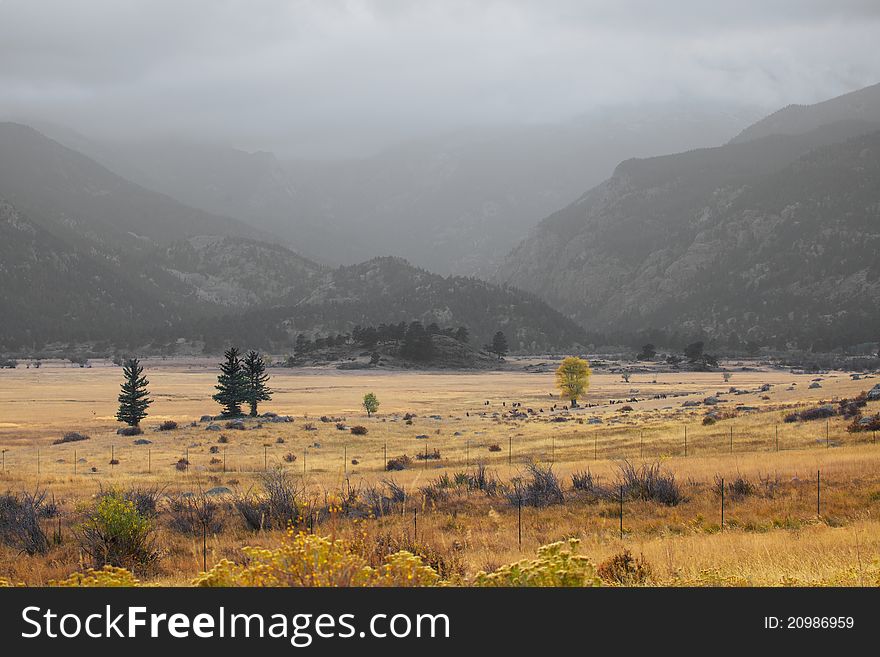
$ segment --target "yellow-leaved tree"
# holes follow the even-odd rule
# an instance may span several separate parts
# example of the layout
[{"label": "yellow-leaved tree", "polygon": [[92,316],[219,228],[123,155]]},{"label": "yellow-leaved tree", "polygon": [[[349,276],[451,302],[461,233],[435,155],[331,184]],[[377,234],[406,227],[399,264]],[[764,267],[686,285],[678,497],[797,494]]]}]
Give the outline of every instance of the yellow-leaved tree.
[{"label": "yellow-leaved tree", "polygon": [[584,395],[588,388],[591,371],[588,360],[572,356],[565,358],[557,369],[555,375],[557,387],[560,391],[562,397],[569,400],[572,407],[576,407],[578,398]]}]

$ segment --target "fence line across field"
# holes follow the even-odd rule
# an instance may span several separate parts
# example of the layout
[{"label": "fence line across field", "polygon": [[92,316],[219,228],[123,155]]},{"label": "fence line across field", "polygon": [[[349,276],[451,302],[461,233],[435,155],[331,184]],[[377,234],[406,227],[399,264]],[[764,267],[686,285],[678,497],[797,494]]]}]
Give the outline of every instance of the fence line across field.
[{"label": "fence line across field", "polygon": [[[443,449],[462,447],[451,438],[434,449],[440,450],[440,458],[430,459],[428,444],[424,446],[424,469],[439,469],[463,464],[467,467],[476,462],[491,464],[506,461],[508,466],[536,461],[552,463],[565,462],[565,455],[575,450],[583,453],[584,441],[592,433],[593,461],[634,459],[647,460],[670,457],[693,457],[731,453],[745,453],[793,451],[869,444],[876,445],[876,431],[831,436],[830,425],[826,423],[824,436],[808,438],[801,435],[789,440],[778,424],[762,431],[750,431],[737,434],[733,425],[722,431],[703,431],[696,434],[685,424],[681,426],[682,438],[677,440],[671,428],[623,430],[613,427],[565,435],[552,435],[537,445],[528,438],[508,437],[508,453],[494,456],[489,452],[480,457],[473,457],[471,448],[486,447],[485,443],[476,443],[469,438],[464,441],[464,457],[443,458]],[[95,443],[91,445],[77,443],[83,446],[73,449],[72,475],[95,478],[103,473],[109,476],[147,474],[153,473],[152,447]],[[229,454],[227,445],[223,445],[222,472],[259,472],[282,464],[280,454],[273,445],[263,444],[260,465],[253,464],[259,453],[259,449],[236,445],[233,454]],[[0,473],[27,473],[27,453],[31,452],[31,467],[38,477],[59,473],[58,463],[47,462],[44,448],[5,448],[0,455]],[[189,446],[182,448],[183,472],[198,469],[210,472],[204,464],[192,464]],[[388,471],[388,449],[386,441],[382,449],[381,469],[377,464],[376,470]],[[342,445],[342,475],[348,474],[348,445]],[[78,467],[88,456],[97,471]],[[302,474],[307,472],[307,449],[302,450]],[[109,460],[103,463],[97,455],[104,448]],[[646,441],[645,431],[658,434]],[[52,454],[63,445],[48,447]],[[237,456],[237,465],[230,462],[232,456]],[[374,468],[365,468],[360,472],[368,472]],[[325,467],[318,471],[329,472]],[[801,427],[800,434],[807,432]]]}]

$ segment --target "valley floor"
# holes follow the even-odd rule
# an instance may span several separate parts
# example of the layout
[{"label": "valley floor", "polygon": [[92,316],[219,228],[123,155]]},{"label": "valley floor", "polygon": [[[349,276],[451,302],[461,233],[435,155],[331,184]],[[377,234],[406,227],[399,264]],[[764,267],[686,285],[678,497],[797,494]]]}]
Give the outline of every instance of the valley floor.
[{"label": "valley floor", "polygon": [[[651,574],[642,583],[657,585],[877,585],[880,581],[880,448],[871,432],[849,433],[845,418],[792,423],[782,421],[790,411],[853,396],[877,383],[877,377],[854,380],[849,373],[835,372],[819,376],[727,363],[733,377],[726,383],[720,373],[637,373],[626,383],[619,374],[596,373],[581,408],[565,411],[553,387],[553,373],[499,372],[441,373],[271,369],[274,398],[264,409],[294,418],[292,422],[247,421],[245,430],[208,431],[200,416],[219,412],[210,398],[217,375],[212,362],[146,361],[153,403],[141,437],[117,436],[114,415],[121,369],[108,365],[89,368],[58,366],[0,371],[0,487],[13,491],[46,490],[59,506],[58,520],[46,520],[47,533],[59,533],[47,555],[26,556],[9,546],[0,546],[0,578],[41,585],[85,567],[75,532],[95,494],[102,490],[159,487],[167,494],[227,487],[234,493],[258,489],[261,473],[276,467],[287,469],[302,489],[303,508],[322,507],[349,492],[385,489],[388,480],[407,491],[407,500],[374,518],[354,519],[341,512],[322,516],[313,531],[364,545],[392,542],[420,553],[451,581],[465,583],[477,573],[533,555],[540,545],[579,537],[580,551],[597,564],[626,549],[648,562]],[[142,580],[161,584],[184,584],[221,559],[241,560],[243,545],[278,546],[284,531],[251,532],[230,510],[224,529],[207,537],[204,555],[202,538],[177,533],[161,514],[157,521],[164,557]],[[621,533],[620,502],[612,495],[596,496],[572,487],[571,474],[590,472],[601,487],[614,491],[624,458],[635,465],[656,464],[676,478],[685,499],[675,505],[626,498]],[[499,483],[527,477],[528,463],[551,464],[564,489],[564,502],[520,510],[505,497],[456,484],[456,473],[475,472],[479,462]],[[374,392],[382,403],[377,415],[369,419],[358,405],[365,392]],[[727,492],[722,526],[719,479],[745,482],[741,492]],[[386,460],[406,454],[413,460],[405,470],[387,473]],[[88,441],[52,444],[69,430],[89,435]],[[158,432],[157,425],[167,419],[178,421],[179,429]],[[718,405],[682,406],[717,395]],[[439,459],[418,460],[416,455],[439,450]],[[715,424],[702,423],[707,410],[718,414]],[[367,427],[367,436],[351,435],[352,425]],[[865,415],[880,412],[880,402],[869,402]],[[188,469],[175,467],[180,458],[188,459]]]}]

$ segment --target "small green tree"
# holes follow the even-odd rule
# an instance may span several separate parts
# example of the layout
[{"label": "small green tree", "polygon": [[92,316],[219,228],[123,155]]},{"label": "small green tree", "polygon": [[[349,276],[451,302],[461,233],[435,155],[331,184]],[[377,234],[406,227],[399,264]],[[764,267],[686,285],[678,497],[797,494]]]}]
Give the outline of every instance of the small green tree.
[{"label": "small green tree", "polygon": [[225,361],[219,365],[221,372],[218,376],[218,384],[214,387],[219,391],[211,397],[223,407],[223,415],[229,417],[237,417],[242,415],[241,404],[248,401],[248,381],[239,357],[240,353],[236,347],[232,347],[224,352]]},{"label": "small green tree", "polygon": [[555,372],[556,385],[563,398],[569,399],[572,407],[576,407],[578,398],[587,392],[592,371],[587,360],[572,356],[565,358]]},{"label": "small green tree", "polygon": [[373,392],[369,392],[363,397],[362,405],[366,411],[369,417],[378,410],[380,403],[378,399]]},{"label": "small green tree", "polygon": [[140,420],[147,416],[147,409],[153,401],[148,396],[148,387],[149,382],[143,375],[143,370],[137,358],[130,358],[123,364],[123,372],[124,380],[120,387],[120,393],[118,397],[119,406],[116,416],[117,420],[134,427],[139,425]]},{"label": "small green tree", "polygon": [[266,372],[265,364],[261,355],[256,350],[250,350],[246,355],[243,361],[243,368],[245,376],[247,380],[246,400],[250,407],[250,415],[254,417],[258,416],[258,402],[271,400],[272,392],[267,383],[270,377]]},{"label": "small green tree", "polygon": [[493,337],[491,348],[491,352],[497,355],[500,360],[507,355],[509,349],[506,337],[502,331],[497,331]]}]

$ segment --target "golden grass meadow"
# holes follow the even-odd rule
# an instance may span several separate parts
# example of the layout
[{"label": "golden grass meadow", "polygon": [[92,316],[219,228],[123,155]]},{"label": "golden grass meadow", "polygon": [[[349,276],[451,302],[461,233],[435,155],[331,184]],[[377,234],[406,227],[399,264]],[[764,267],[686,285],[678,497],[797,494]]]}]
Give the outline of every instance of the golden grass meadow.
[{"label": "golden grass meadow", "polygon": [[[29,552],[11,540],[0,546],[0,578],[11,584],[83,583],[89,568],[102,565],[84,544],[91,513],[110,496],[134,504],[140,491],[154,507],[142,516],[149,527],[151,558],[96,577],[100,581],[168,586],[249,584],[448,585],[597,583],[607,585],[690,586],[878,585],[880,581],[880,448],[872,431],[849,433],[843,416],[785,423],[789,412],[853,398],[877,383],[878,378],[836,371],[813,376],[751,363],[724,363],[732,376],[725,382],[721,372],[634,371],[626,383],[619,372],[597,369],[579,409],[566,410],[553,385],[552,367],[487,372],[343,371],[321,368],[270,368],[273,399],[260,408],[292,419],[245,419],[243,428],[227,428],[225,420],[199,421],[221,411],[211,399],[217,375],[214,360],[149,360],[143,362],[154,402],[140,436],[117,436],[116,405],[121,369],[100,361],[87,369],[50,361],[39,368],[0,370],[0,488],[9,495],[44,493],[47,510],[38,520],[46,548]],[[673,475],[678,497],[670,502],[623,487],[622,472],[630,465],[633,472]],[[282,483],[296,517],[280,523],[266,484]],[[291,564],[304,555],[320,555],[331,570],[291,575]],[[368,391],[380,399],[379,412],[368,418],[359,402]],[[576,578],[534,575],[542,559]],[[70,431],[89,436],[84,441],[55,443]],[[405,455],[403,470],[387,471],[386,462]],[[718,405],[682,405],[716,396]],[[880,401],[863,408],[865,416],[880,412]],[[560,487],[534,485],[548,474]],[[157,430],[164,421],[176,421],[177,429]],[[366,435],[352,435],[352,426],[366,426]],[[704,424],[707,411],[718,419]]]}]

